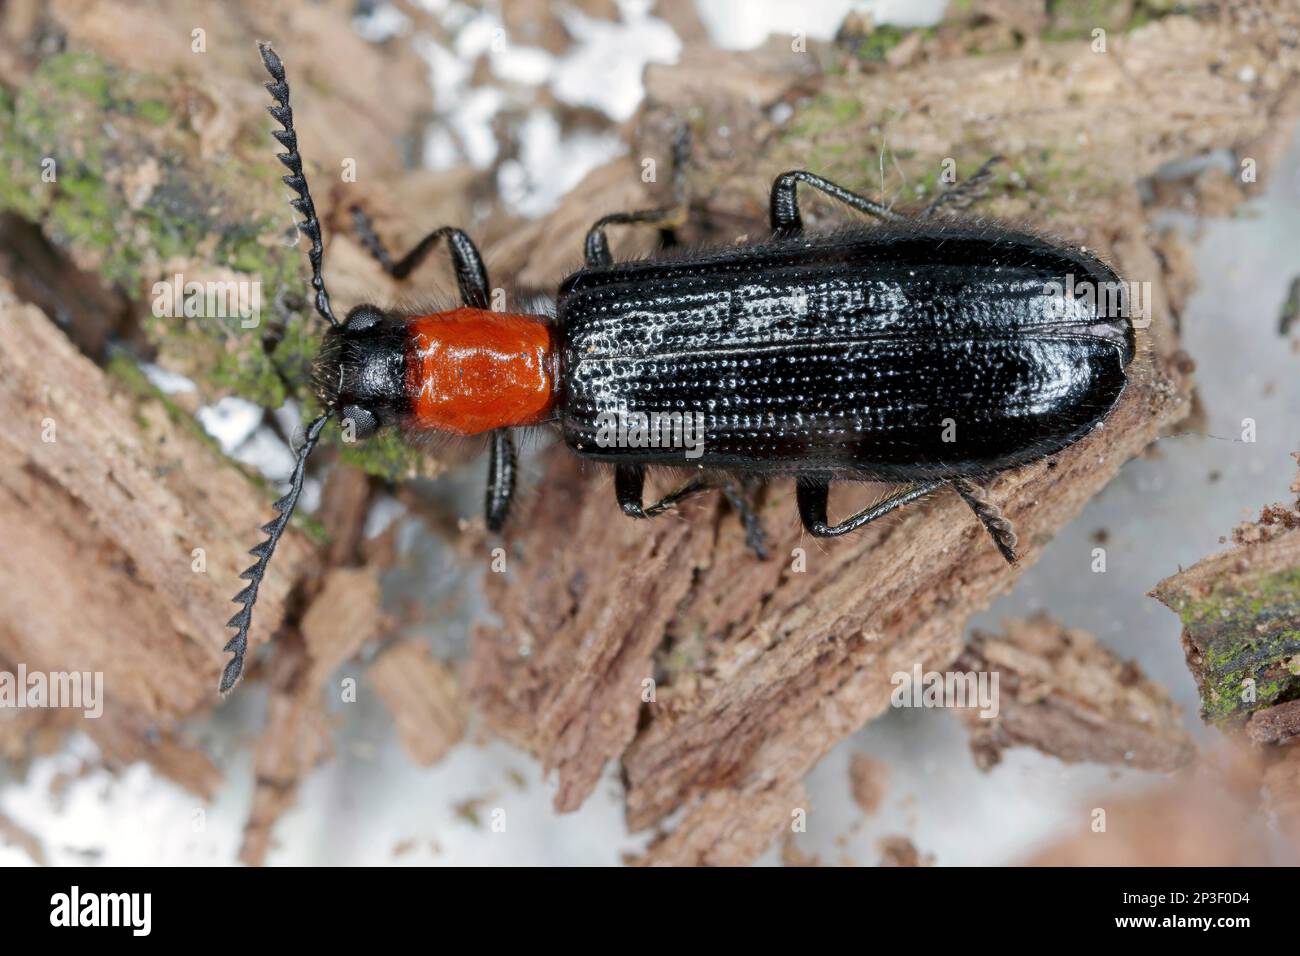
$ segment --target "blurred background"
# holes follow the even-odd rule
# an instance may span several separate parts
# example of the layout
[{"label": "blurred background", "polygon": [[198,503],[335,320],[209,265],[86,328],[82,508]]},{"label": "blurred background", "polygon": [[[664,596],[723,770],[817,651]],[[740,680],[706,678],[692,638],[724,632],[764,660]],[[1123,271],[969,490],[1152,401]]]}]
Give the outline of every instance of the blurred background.
[{"label": "blurred background", "polygon": [[[807,826],[762,841],[761,864],[1294,863],[1283,813],[1261,801],[1256,751],[1199,718],[1201,699],[1180,640],[1184,622],[1147,593],[1163,579],[1231,545],[1226,536],[1270,503],[1292,500],[1300,426],[1300,326],[1282,320],[1300,272],[1300,141],[1295,134],[1295,24],[1264,3],[1251,27],[1284,47],[1269,67],[1233,57],[1216,38],[1237,28],[1215,4],[1030,2],[645,0],[287,3],[272,14],[248,5],[8,2],[0,13],[0,82],[7,143],[0,146],[0,270],[11,323],[38,309],[121,389],[198,423],[198,439],[243,466],[218,488],[221,548],[249,547],[293,461],[288,448],[305,399],[285,382],[304,381],[312,329],[300,302],[263,287],[265,368],[243,366],[249,337],[206,338],[150,324],[149,284],[241,241],[218,208],[230,194],[262,216],[255,253],[301,283],[301,249],[289,246],[252,37],[273,40],[288,66],[302,147],[329,237],[348,229],[344,198],[363,197],[394,249],[440,223],[460,225],[481,241],[495,283],[536,302],[579,260],[581,230],[598,214],[634,204],[657,186],[630,177],[683,113],[709,156],[753,157],[752,183],[695,177],[710,212],[699,240],[734,241],[778,167],[768,142],[812,143],[800,165],[828,173],[845,164],[902,206],[931,192],[948,144],[888,125],[890,111],[918,113],[917,101],[872,99],[888,84],[962,82],[968,58],[1006,76],[1007,100],[967,104],[952,122],[987,127],[989,151],[957,155],[963,172],[997,150],[1011,159],[999,195],[1054,195],[1052,205],[1016,209],[1037,228],[1062,231],[1072,215],[1101,222],[1118,192],[1140,216],[1121,238],[1156,249],[1169,299],[1155,320],[1176,331],[1183,361],[1194,366],[1195,406],[1049,537],[1013,587],[968,618],[962,632],[994,637],[1039,613],[1097,640],[1102,670],[1141,683],[1163,746],[1198,756],[1168,767],[1092,761],[1010,741],[993,762],[978,759],[967,724],[948,711],[892,708],[829,744],[805,778]],[[673,821],[629,833],[623,771],[612,761],[576,811],[556,813],[557,778],[458,691],[474,641],[501,624],[480,523],[483,461],[450,453],[423,463],[388,446],[308,480],[304,532],[270,571],[282,577],[258,620],[265,631],[315,605],[287,582],[335,575],[345,604],[365,587],[337,576],[368,568],[384,623],[366,646],[348,646],[322,675],[271,657],[224,703],[212,691],[229,572],[212,584],[212,602],[185,609],[212,632],[186,652],[196,690],[143,686],[131,721],[92,733],[76,721],[0,709],[0,862],[7,864],[334,864],[615,865],[636,859]],[[1185,139],[1134,143],[1131,173],[1086,180],[1085,126],[1052,153],[1023,131],[1050,122],[1025,90],[1064,88],[1105,124],[1107,96],[1127,97],[1140,128],[1144,102],[1071,64],[1094,54],[1099,27],[1127,73],[1177,102],[1180,69],[1189,79]],[[83,634],[105,633],[108,610],[59,597],[63,575],[37,587],[23,572],[22,532],[8,541],[0,667],[94,667],[94,654],[60,656],[58,619]],[[336,304],[366,301],[381,280],[357,246],[330,241],[326,270]],[[121,624],[106,685],[137,632],[186,631],[180,610]],[[445,301],[453,287],[439,265],[410,288],[379,287],[389,301]],[[347,560],[321,559],[341,536],[312,537],[311,515],[332,532],[343,514],[352,530]],[[47,152],[72,169],[53,199],[34,176]],[[544,439],[525,450],[524,485],[535,490],[548,471]],[[1069,685],[1082,702],[1079,725],[1110,735],[1112,715],[1088,711],[1088,689]],[[857,123],[871,113],[873,137],[837,142],[832,127]],[[1239,182],[1245,141],[1258,146],[1259,184]],[[1209,76],[1233,86],[1221,104],[1190,95]],[[306,674],[319,678],[319,715],[293,695]],[[300,719],[327,729],[267,739]],[[113,150],[139,134],[143,146],[130,162]],[[1095,809],[1110,808],[1110,836],[1095,832]],[[337,687],[371,667],[352,700]],[[1058,674],[1040,678],[1047,696],[1070,684]],[[131,665],[152,670],[161,639]],[[221,268],[244,274],[233,251]],[[118,562],[101,548],[83,560]],[[1160,56],[1182,48],[1181,66]]]}]

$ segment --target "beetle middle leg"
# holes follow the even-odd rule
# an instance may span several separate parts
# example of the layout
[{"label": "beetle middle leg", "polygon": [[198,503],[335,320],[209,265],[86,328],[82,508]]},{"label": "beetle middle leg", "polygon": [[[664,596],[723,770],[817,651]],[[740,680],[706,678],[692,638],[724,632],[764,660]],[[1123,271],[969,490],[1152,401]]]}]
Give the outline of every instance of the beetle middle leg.
[{"label": "beetle middle leg", "polygon": [[797,197],[797,185],[802,182],[859,211],[886,221],[897,222],[908,221],[908,217],[896,212],[882,204],[853,192],[812,173],[802,170],[794,170],[783,173],[774,180],[770,195],[770,223],[772,232],[780,236],[790,236],[802,232],[803,224]]},{"label": "beetle middle leg", "polygon": [[745,531],[746,542],[760,560],[767,560],[766,535],[754,510],[743,489],[736,482],[711,480],[700,474],[696,474],[656,502],[648,506],[643,504],[645,473],[645,466],[638,464],[622,464],[615,467],[615,492],[619,506],[625,515],[636,518],[651,518],[662,514],[688,498],[716,488],[722,492],[736,513]]},{"label": "beetle middle leg", "polygon": [[612,265],[613,260],[605,230],[610,225],[636,224],[653,225],[659,229],[663,246],[676,245],[675,229],[686,221],[689,208],[686,178],[691,143],[689,129],[683,125],[678,131],[672,145],[672,182],[674,202],[671,206],[612,214],[601,217],[589,230],[584,243],[585,263],[587,267],[600,267]]},{"label": "beetle middle leg", "polygon": [[474,308],[487,309],[489,297],[487,273],[480,254],[471,238],[460,229],[448,226],[435,229],[418,242],[405,256],[394,262],[375,230],[367,214],[358,205],[351,208],[355,229],[361,242],[389,275],[398,280],[405,279],[428,255],[441,239],[446,239],[450,251],[459,291],[464,305]]},{"label": "beetle middle leg", "polygon": [[620,464],[615,466],[615,491],[618,504],[625,515],[635,518],[648,518],[658,516],[685,499],[713,488],[701,473],[694,475],[680,486],[652,505],[645,506],[643,502],[645,467],[639,464]]},{"label": "beetle middle leg", "polygon": [[829,481],[824,479],[799,478],[796,485],[797,502],[801,519],[806,530],[815,537],[837,537],[851,532],[871,522],[944,486],[947,482],[940,480],[921,482],[904,488],[876,504],[834,525],[829,524],[827,516]]}]

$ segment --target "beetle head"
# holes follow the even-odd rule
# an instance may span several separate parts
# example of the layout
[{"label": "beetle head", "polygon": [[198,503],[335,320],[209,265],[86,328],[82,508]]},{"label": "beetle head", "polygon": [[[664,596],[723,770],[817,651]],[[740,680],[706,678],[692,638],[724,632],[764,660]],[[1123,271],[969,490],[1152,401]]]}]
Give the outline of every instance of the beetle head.
[{"label": "beetle head", "polygon": [[367,438],[383,427],[396,424],[405,406],[405,368],[406,332],[404,323],[375,306],[361,305],[352,310],[343,324],[328,330],[316,361],[314,376],[322,404],[337,415],[344,429],[351,429],[355,439]]}]

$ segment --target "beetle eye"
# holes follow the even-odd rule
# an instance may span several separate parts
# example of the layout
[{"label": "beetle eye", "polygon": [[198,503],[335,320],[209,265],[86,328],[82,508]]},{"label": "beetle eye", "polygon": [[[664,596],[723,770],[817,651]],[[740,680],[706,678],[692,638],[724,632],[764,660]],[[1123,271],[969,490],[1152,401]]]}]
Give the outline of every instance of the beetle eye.
[{"label": "beetle eye", "polygon": [[379,428],[379,422],[376,416],[369,411],[359,406],[353,405],[347,405],[342,409],[341,423],[345,429],[351,427],[354,439],[361,440],[367,438],[374,434]]},{"label": "beetle eye", "polygon": [[385,318],[384,313],[376,307],[369,305],[360,305],[351,310],[346,319],[346,330],[350,332],[363,331],[376,325]]}]

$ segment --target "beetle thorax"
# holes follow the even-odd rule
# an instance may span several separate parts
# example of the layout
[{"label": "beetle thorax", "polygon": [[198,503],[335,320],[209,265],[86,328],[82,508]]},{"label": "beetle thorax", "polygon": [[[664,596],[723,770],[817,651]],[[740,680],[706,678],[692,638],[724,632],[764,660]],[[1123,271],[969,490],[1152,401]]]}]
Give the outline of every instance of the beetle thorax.
[{"label": "beetle thorax", "polygon": [[535,424],[549,417],[555,398],[555,347],[550,328],[539,317],[466,308],[409,319],[410,349],[407,368],[411,427],[466,435],[479,434],[499,428]]}]

